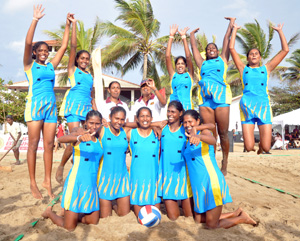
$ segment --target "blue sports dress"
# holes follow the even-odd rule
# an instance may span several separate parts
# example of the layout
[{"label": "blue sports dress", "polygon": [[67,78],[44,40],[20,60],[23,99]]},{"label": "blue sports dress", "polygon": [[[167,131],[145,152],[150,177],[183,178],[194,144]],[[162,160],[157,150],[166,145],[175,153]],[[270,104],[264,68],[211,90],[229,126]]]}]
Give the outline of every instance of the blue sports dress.
[{"label": "blue sports dress", "polygon": [[183,200],[187,198],[192,197],[192,192],[189,177],[187,173],[186,163],[184,159],[183,153],[186,142],[185,130],[182,124],[177,131],[173,132],[170,129],[169,125],[164,127],[161,136],[161,156],[159,165],[158,190],[158,195],[164,199],[179,200]]},{"label": "blue sports dress", "polygon": [[130,202],[133,205],[138,205],[142,206],[147,205],[154,205],[161,202],[158,196],[158,176],[159,154],[159,141],[152,131],[147,137],[143,137],[139,134],[138,129],[132,129],[130,135],[130,149],[132,156],[131,164],[130,169],[130,185],[131,189]]},{"label": "blue sports dress", "polygon": [[89,213],[99,210],[99,199],[97,187],[97,175],[99,167],[99,162],[103,154],[103,151],[100,143],[98,139],[95,141],[81,142],[79,145],[73,146],[73,158],[74,162],[72,167],[65,182],[63,192],[62,203],[62,207],[73,212],[78,213]]},{"label": "blue sports dress", "polygon": [[269,79],[266,66],[264,66],[253,68],[246,66],[243,71],[242,86],[243,84],[243,93],[242,97],[240,101],[240,112],[242,124],[244,124],[252,120],[254,125],[256,120],[259,125],[266,124],[272,124],[272,112],[270,102],[270,98],[268,94],[268,79]]},{"label": "blue sports dress", "polygon": [[227,105],[231,104],[232,96],[231,90],[229,84],[227,84],[226,79],[227,65],[219,55],[216,59],[212,59],[206,60],[202,63],[200,75],[200,81],[198,82],[201,88],[199,99],[200,106],[210,106],[205,103],[210,102],[217,104],[212,106],[214,109],[220,105],[228,104]]},{"label": "blue sports dress", "polygon": [[192,91],[193,81],[189,73],[187,72],[186,72],[182,74],[178,74],[176,71],[172,78],[171,83],[171,89],[170,102],[174,100],[181,102],[185,110],[191,109],[193,108],[192,99]]},{"label": "blue sports dress", "polygon": [[214,147],[203,142],[200,142],[198,146],[192,145],[187,141],[186,148],[184,154],[186,160],[190,178],[193,193],[194,201],[194,211],[198,213],[203,213],[216,207],[233,201],[230,195],[228,186],[223,175],[218,166],[215,158]]},{"label": "blue sports dress", "polygon": [[86,115],[92,108],[91,100],[92,100],[91,94],[93,87],[93,78],[91,74],[83,71],[76,67],[75,71],[73,75],[69,77],[69,82],[71,87],[66,93],[62,105],[60,109],[59,115],[66,118],[68,123],[70,122],[85,121]]},{"label": "blue sports dress", "polygon": [[47,123],[57,123],[57,111],[56,100],[53,88],[55,83],[55,75],[54,68],[51,62],[47,63],[47,65],[38,64],[37,62],[33,61],[30,69],[24,72],[29,83],[28,94],[26,98],[26,105],[24,115],[26,122],[33,121],[37,121],[42,120]]},{"label": "blue sports dress", "polygon": [[116,136],[111,132],[110,128],[104,128],[104,132],[101,139],[101,143],[104,151],[103,159],[101,159],[98,175],[97,185],[98,185],[99,198],[107,200],[112,200],[130,195],[129,180],[129,174],[127,170],[126,163],[126,152],[128,147],[128,143],[125,132],[122,127],[118,136]]}]

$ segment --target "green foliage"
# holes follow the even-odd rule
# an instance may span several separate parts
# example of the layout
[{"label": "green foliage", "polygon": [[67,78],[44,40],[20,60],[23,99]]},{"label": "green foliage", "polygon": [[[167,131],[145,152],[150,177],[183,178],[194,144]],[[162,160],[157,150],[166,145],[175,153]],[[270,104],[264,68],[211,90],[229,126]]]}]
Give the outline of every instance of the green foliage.
[{"label": "green foliage", "polygon": [[291,84],[286,87],[282,88],[283,87],[275,87],[270,91],[271,95],[272,107],[274,117],[275,116],[294,110],[299,108],[300,104],[300,85],[298,84]]},{"label": "green foliage", "polygon": [[283,76],[284,80],[287,80],[293,83],[300,80],[300,49],[298,49],[293,52],[291,57],[285,60],[293,66],[287,68],[285,72],[282,76]]},{"label": "green foliage", "polygon": [[0,123],[3,124],[5,120],[6,122],[6,117],[7,115],[11,115],[13,116],[15,121],[21,123],[25,123],[24,118],[24,113],[26,100],[27,92],[22,92],[11,90],[10,91],[4,83],[5,82],[1,77],[0,79],[0,114],[1,112],[0,119]]}]

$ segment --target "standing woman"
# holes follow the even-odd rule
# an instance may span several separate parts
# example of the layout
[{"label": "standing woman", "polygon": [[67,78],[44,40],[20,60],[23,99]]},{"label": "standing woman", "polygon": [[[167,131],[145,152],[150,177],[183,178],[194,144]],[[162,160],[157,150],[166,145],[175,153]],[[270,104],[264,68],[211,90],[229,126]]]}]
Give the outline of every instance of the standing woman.
[{"label": "standing woman", "polygon": [[[186,38],[186,32],[190,29],[187,27],[182,30],[178,31],[178,25],[172,25],[170,28],[170,34],[168,43],[166,51],[166,63],[171,83],[171,90],[170,101],[176,100],[182,103],[184,109],[193,109],[192,101],[193,71],[193,67],[190,50],[189,49]],[[175,67],[176,71],[174,70],[171,58],[171,49],[173,40],[175,35],[177,31],[181,36],[184,46],[185,53],[186,57],[180,56],[175,59]],[[188,72],[186,72],[186,68],[188,68]]]},{"label": "standing woman", "polygon": [[50,197],[53,198],[51,183],[51,177],[54,139],[56,131],[57,115],[57,111],[55,95],[53,90],[55,82],[55,70],[63,56],[67,48],[72,14],[68,14],[63,38],[61,47],[57,52],[55,56],[50,62],[46,63],[49,53],[48,45],[44,42],[37,42],[32,48],[32,42],[38,21],[45,15],[43,12],[42,5],[37,5],[34,9],[33,19],[27,34],[25,42],[25,48],[23,61],[25,73],[29,84],[28,94],[26,98],[25,117],[25,121],[27,122],[29,142],[28,147],[27,158],[30,180],[30,188],[33,196],[38,199],[42,199],[43,198],[37,186],[35,178],[36,160],[36,154],[41,130],[43,134],[45,176],[42,186],[46,188]]},{"label": "standing woman", "polygon": [[[221,170],[225,176],[227,173],[227,167],[229,148],[228,127],[229,129],[229,113],[232,96],[230,87],[226,81],[227,64],[229,59],[229,41],[235,19],[236,18],[224,18],[230,21],[226,33],[223,40],[222,52],[219,57],[219,52],[217,46],[213,43],[209,43],[206,47],[206,60],[204,60],[198,50],[195,35],[199,28],[192,31],[190,35],[192,51],[196,64],[201,71],[199,85],[201,86],[200,97],[200,104],[199,109],[204,123],[217,123],[217,128],[221,144],[223,157]],[[214,137],[218,136],[217,135],[214,129]]]},{"label": "standing woman", "polygon": [[200,124],[200,115],[194,110],[189,110],[184,113],[183,120],[183,124],[185,129],[188,134],[189,140],[186,144],[184,154],[188,169],[193,193],[194,201],[195,221],[199,223],[206,223],[206,227],[210,229],[219,228],[229,228],[241,223],[256,225],[256,223],[249,215],[239,208],[235,212],[227,213],[222,213],[222,208],[224,204],[232,202],[228,186],[226,183],[224,176],[218,167],[215,157],[214,146],[216,139],[209,130],[203,130],[198,132],[197,135],[191,135],[192,129]]},{"label": "standing woman", "polygon": [[159,154],[159,141],[151,128],[152,114],[151,110],[147,107],[142,107],[136,112],[136,117],[138,125],[138,128],[132,130],[127,134],[127,138],[130,144],[130,149],[132,157],[130,169],[130,187],[131,189],[130,202],[133,206],[135,215],[137,216],[141,208],[146,205],[154,205],[159,209],[161,200],[158,196],[158,176]]},{"label": "standing woman", "polygon": [[112,201],[116,200],[118,205],[113,207],[119,216],[124,216],[130,212],[130,199],[129,176],[126,164],[126,152],[128,147],[128,143],[126,133],[122,126],[124,125],[126,117],[126,112],[124,108],[119,106],[113,108],[109,116],[110,120],[108,128],[104,127],[103,126],[100,132],[100,138],[104,153],[103,157],[100,162],[97,182],[101,208],[100,211],[100,217],[104,218],[112,215]]},{"label": "standing woman", "polygon": [[[87,224],[97,224],[99,220],[99,201],[97,187],[97,174],[99,167],[99,162],[103,154],[103,150],[99,141],[95,136],[96,131],[101,127],[102,117],[98,111],[92,110],[86,116],[86,122],[85,122],[87,130],[83,130],[82,128],[73,128],[72,133],[69,135],[60,137],[59,141],[63,143],[71,143],[73,151],[74,163],[65,182],[62,199],[62,208],[64,208],[64,217],[59,216],[54,213],[51,206],[48,207],[42,215],[45,218],[50,218],[53,223],[70,231],[72,231],[76,228],[78,221]],[[82,135],[76,135],[76,131],[83,133]]]},{"label": "standing woman", "polygon": [[[86,115],[91,109],[97,110],[95,103],[94,97],[93,86],[93,78],[87,69],[89,65],[90,61],[90,54],[87,50],[82,50],[76,53],[77,45],[76,22],[77,21],[73,16],[70,20],[72,21],[72,28],[71,47],[68,66],[68,70],[69,82],[71,87],[66,93],[62,105],[60,109],[59,115],[66,118],[69,131],[70,133],[74,127],[79,127],[80,123],[83,124]],[[59,183],[63,184],[63,173],[64,167],[66,163],[72,154],[72,148],[69,144],[64,152],[61,162],[57,170],[56,175],[56,179]]]},{"label": "standing woman", "polygon": [[261,56],[260,51],[256,48],[250,49],[247,54],[247,58],[248,64],[246,65],[242,62],[234,47],[237,30],[241,28],[235,24],[230,42],[230,51],[236,66],[240,73],[243,87],[243,95],[240,101],[240,110],[243,134],[246,151],[254,151],[254,133],[255,123],[256,121],[259,129],[260,137],[259,149],[256,154],[261,154],[263,151],[268,153],[271,147],[272,131],[272,112],[270,104],[270,99],[268,93],[268,82],[270,74],[278,65],[282,61],[289,51],[289,48],[285,37],[282,30],[283,24],[280,24],[276,27],[272,26],[273,29],[278,32],[280,38],[282,50],[265,65],[261,66]]}]

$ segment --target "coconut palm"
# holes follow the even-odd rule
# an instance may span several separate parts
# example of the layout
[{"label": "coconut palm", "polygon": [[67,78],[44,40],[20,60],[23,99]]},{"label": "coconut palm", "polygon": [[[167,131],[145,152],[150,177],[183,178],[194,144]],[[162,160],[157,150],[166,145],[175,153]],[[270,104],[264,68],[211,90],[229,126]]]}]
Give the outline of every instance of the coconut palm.
[{"label": "coconut palm", "polygon": [[291,82],[295,82],[300,80],[300,49],[298,49],[293,52],[291,57],[285,60],[293,66],[287,68],[284,74],[282,75],[284,80],[288,80]]},{"label": "coconut palm", "polygon": [[[84,24],[82,21],[77,21],[77,26],[76,24],[77,32],[77,51],[83,50],[87,50],[90,54],[96,48],[99,41],[102,36],[100,29],[101,22],[100,21],[98,17],[97,17],[96,21],[93,27],[86,30],[85,31]],[[70,46],[68,46],[64,56],[61,61],[60,64],[57,69],[60,72],[58,81],[60,85],[66,85],[68,77],[67,74],[67,69],[70,51]],[[65,25],[61,25],[59,30],[52,31],[46,30],[44,30],[45,35],[46,34],[54,40],[61,41],[63,36]],[[89,70],[93,73],[93,71],[92,66]]]}]

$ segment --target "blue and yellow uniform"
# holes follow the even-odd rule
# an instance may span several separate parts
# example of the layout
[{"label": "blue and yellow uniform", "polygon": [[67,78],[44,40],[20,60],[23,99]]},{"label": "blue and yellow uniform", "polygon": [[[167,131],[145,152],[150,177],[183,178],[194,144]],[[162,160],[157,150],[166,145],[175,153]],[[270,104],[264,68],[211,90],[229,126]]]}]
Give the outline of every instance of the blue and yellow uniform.
[{"label": "blue and yellow uniform", "polygon": [[220,170],[215,159],[214,146],[207,144],[201,141],[198,146],[192,145],[187,141],[186,148],[184,154],[186,160],[193,193],[194,201],[194,211],[198,213],[203,213],[216,207],[223,205],[232,201],[229,191],[228,185],[226,183],[224,176]]},{"label": "blue and yellow uniform", "polygon": [[84,121],[87,113],[92,109],[91,99],[92,100],[91,94],[93,87],[93,77],[89,72],[85,72],[76,67],[74,74],[71,76],[69,76],[69,80],[71,87],[66,93],[60,110],[59,115],[67,119],[67,123],[74,122]]},{"label": "blue and yellow uniform", "polygon": [[240,101],[240,112],[242,124],[255,124],[256,121],[258,125],[272,124],[272,112],[270,103],[270,99],[268,93],[268,81],[269,77],[268,75],[266,66],[264,66],[253,68],[246,66],[243,71],[242,83],[243,87],[243,93],[242,97]]},{"label": "blue and yellow uniform", "polygon": [[130,203],[133,205],[155,205],[161,201],[158,195],[158,176],[159,154],[159,141],[152,131],[147,137],[143,137],[139,134],[138,129],[132,129],[130,135],[130,149],[132,156],[131,164],[130,169],[130,189],[131,187]]},{"label": "blue and yellow uniform", "polygon": [[62,202],[62,206],[65,210],[69,210],[76,213],[89,213],[100,210],[99,205],[99,199],[97,187],[97,174],[99,167],[99,161],[103,154],[103,151],[100,143],[98,139],[95,141],[82,142],[78,144],[80,145],[73,146],[73,158],[74,162],[72,167],[65,182],[63,192]]},{"label": "blue and yellow uniform", "polygon": [[186,163],[184,159],[183,153],[186,141],[185,130],[182,124],[175,133],[171,131],[169,125],[166,125],[162,131],[161,138],[161,156],[159,166],[158,189],[158,195],[164,199],[179,200],[183,200],[187,198],[192,197],[192,192],[189,177],[187,173]]},{"label": "blue and yellow uniform", "polygon": [[103,158],[100,163],[100,168],[99,168],[97,184],[98,186],[99,198],[107,200],[112,200],[130,195],[129,180],[129,174],[127,170],[126,163],[126,152],[128,147],[128,143],[125,132],[123,128],[120,129],[120,133],[116,136],[111,132],[110,128],[103,127],[104,132],[101,141],[104,153]]},{"label": "blue and yellow uniform", "polygon": [[184,74],[178,74],[176,71],[172,78],[171,83],[171,89],[170,102],[174,100],[181,102],[185,110],[191,109],[193,108],[192,99],[192,92],[193,80],[188,72],[182,73]]},{"label": "blue and yellow uniform", "polygon": [[24,115],[26,122],[33,121],[37,121],[42,120],[47,123],[57,123],[57,111],[56,100],[53,88],[55,83],[55,75],[54,68],[51,62],[46,65],[38,64],[37,62],[33,61],[30,69],[24,72],[29,83],[28,94],[26,98],[26,105]]},{"label": "blue and yellow uniform", "polygon": [[200,92],[199,101],[199,106],[209,107],[215,109],[218,107],[226,107],[230,105],[232,100],[232,95],[231,90],[229,84],[227,84],[226,79],[227,65],[220,56],[215,59],[211,59],[204,61],[201,67],[200,78],[199,84],[201,88]]}]

